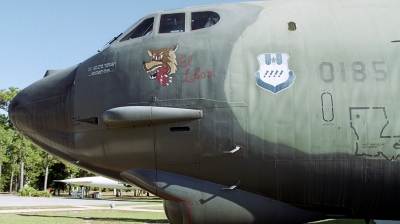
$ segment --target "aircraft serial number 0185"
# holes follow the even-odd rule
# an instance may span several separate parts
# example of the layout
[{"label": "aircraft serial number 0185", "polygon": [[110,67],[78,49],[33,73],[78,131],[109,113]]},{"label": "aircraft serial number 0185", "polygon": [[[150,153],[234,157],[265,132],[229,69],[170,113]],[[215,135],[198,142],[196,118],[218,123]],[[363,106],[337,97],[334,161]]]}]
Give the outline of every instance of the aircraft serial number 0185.
[{"label": "aircraft serial number 0185", "polygon": [[[355,82],[365,82],[367,79],[367,71],[366,66],[363,62],[357,61],[352,63],[350,68],[351,70],[352,77]],[[386,81],[388,77],[386,70],[386,66],[385,61],[374,61],[370,64],[372,64],[372,69],[373,73],[371,75],[373,80],[380,82]],[[319,71],[321,80],[327,83],[332,83],[335,79],[335,68],[333,64],[329,62],[322,62],[319,67]],[[342,82],[347,82],[347,77],[345,65],[345,62],[340,62],[340,70],[341,78]]]}]

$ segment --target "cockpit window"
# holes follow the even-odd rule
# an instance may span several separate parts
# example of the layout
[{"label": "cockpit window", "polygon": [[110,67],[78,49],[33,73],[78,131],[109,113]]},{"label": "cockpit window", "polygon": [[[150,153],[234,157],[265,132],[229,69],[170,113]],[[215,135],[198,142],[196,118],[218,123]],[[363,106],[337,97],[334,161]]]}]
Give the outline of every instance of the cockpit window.
[{"label": "cockpit window", "polygon": [[219,22],[220,18],[220,17],[217,13],[209,11],[206,11],[202,12],[193,12],[192,15],[191,26],[192,30],[207,28],[212,26]]},{"label": "cockpit window", "polygon": [[134,28],[135,29],[131,31],[122,41],[128,40],[140,37],[145,36],[151,35],[153,31],[154,17],[146,19]]},{"label": "cockpit window", "polygon": [[161,15],[160,24],[159,33],[169,33],[184,32],[185,30],[185,13],[177,13],[175,14],[167,14]]}]

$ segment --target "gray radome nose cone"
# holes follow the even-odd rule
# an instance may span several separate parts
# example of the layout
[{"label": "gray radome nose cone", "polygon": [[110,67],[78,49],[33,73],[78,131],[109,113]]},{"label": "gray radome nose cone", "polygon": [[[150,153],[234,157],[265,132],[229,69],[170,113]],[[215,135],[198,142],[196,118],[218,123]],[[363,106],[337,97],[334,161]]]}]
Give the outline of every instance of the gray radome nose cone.
[{"label": "gray radome nose cone", "polygon": [[[79,65],[76,65],[63,70],[60,70],[56,73],[42,79],[41,79],[27,87],[17,94],[10,104],[9,111],[11,121],[21,132],[33,132],[37,133],[52,132],[56,130],[48,130],[52,128],[48,126],[49,121],[54,122],[57,116],[57,123],[63,122],[60,119],[59,114],[64,113],[71,107],[70,103],[65,100],[70,96],[72,96],[72,88],[75,77],[76,70]],[[60,127],[53,126],[58,129]]]},{"label": "gray radome nose cone", "polygon": [[27,87],[17,94],[11,102],[9,106],[9,113],[10,119],[14,126],[26,136],[31,141],[41,148],[58,156],[70,160],[68,155],[74,146],[73,110],[73,97],[74,99],[73,89],[77,65],[76,65],[53,74],[41,79]]}]

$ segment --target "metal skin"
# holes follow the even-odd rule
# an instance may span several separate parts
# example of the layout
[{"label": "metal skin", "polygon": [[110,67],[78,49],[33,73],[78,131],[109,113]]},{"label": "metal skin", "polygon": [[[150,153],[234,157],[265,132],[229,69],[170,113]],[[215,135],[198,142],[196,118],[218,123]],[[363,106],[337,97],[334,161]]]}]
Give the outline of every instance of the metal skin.
[{"label": "metal skin", "polygon": [[[30,140],[45,150],[75,164],[80,167],[105,176],[134,184],[163,198],[165,211],[171,223],[299,223],[331,218],[400,219],[400,194],[396,193],[400,186],[400,165],[399,161],[400,135],[399,117],[400,49],[400,4],[397,0],[328,1],[271,1],[207,6],[159,12],[145,17],[136,24],[154,16],[154,31],[149,35],[124,41],[129,31],[96,55],[71,68],[49,72],[47,76],[20,92],[10,104],[10,117],[14,125]],[[158,33],[162,14],[186,13],[186,32]],[[215,26],[191,31],[191,12],[213,11],[221,17]]]}]

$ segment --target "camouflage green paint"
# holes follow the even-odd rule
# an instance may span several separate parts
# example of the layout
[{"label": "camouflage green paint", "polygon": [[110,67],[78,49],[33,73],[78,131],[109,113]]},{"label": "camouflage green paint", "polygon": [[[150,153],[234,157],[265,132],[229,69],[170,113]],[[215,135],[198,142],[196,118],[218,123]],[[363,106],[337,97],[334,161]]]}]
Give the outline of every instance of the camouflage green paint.
[{"label": "camouflage green paint", "polygon": [[[395,1],[271,1],[197,7],[156,13],[143,18],[155,17],[154,27],[158,27],[160,14],[186,13],[186,33],[157,34],[124,41],[124,34],[107,48],[75,67],[54,72],[21,92],[10,105],[10,116],[14,124],[31,140],[44,149],[81,167],[106,176],[135,184],[165,199],[165,211],[171,223],[300,223],[332,217],[399,219],[400,198],[395,191],[400,187],[398,150],[400,146],[400,131],[398,127],[398,84],[400,39],[398,13],[400,4]],[[183,117],[187,108],[202,111],[201,119],[182,119],[143,126],[136,123],[135,116],[149,116],[137,110],[149,111],[158,107],[161,111],[179,108]],[[217,24],[208,28],[190,31],[190,12],[211,11],[218,13],[221,19]],[[122,112],[112,118],[121,123],[115,125],[102,114],[122,107]]]}]

